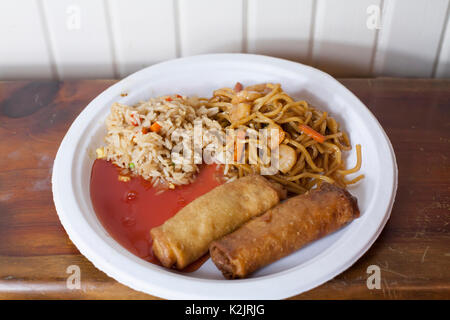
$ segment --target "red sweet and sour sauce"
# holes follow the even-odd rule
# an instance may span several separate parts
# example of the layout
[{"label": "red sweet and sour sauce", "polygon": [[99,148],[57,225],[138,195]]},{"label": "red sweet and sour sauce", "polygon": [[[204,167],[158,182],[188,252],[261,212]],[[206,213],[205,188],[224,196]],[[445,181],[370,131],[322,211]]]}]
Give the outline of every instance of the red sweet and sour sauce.
[{"label": "red sweet and sour sauce", "polygon": [[[153,255],[151,247],[152,243],[150,232],[152,228],[160,225],[173,216],[182,208],[195,199],[211,190],[222,183],[222,176],[213,164],[202,166],[196,180],[190,184],[163,191],[152,186],[150,182],[138,176],[132,178],[127,182],[119,181],[118,177],[122,169],[106,160],[96,159],[92,168],[90,186],[90,194],[92,203],[97,216],[104,227],[112,237],[128,250],[137,256],[155,264],[159,264],[157,258]],[[186,271],[193,271],[205,261],[205,257],[194,263],[191,267],[187,266]]]}]

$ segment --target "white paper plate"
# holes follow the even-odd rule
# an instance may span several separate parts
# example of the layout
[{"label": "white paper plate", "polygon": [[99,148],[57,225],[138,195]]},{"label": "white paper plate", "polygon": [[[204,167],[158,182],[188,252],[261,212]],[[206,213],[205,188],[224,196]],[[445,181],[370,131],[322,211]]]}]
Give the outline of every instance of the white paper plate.
[{"label": "white paper plate", "polygon": [[[54,162],[52,186],[55,205],[60,219],[70,238],[80,251],[98,268],[118,281],[134,289],[164,298],[181,299],[275,299],[286,298],[311,289],[331,279],[348,268],[367,251],[380,233],[390,215],[397,187],[397,168],[393,149],[387,136],[374,116],[350,91],[329,75],[309,66],[270,57],[244,54],[219,54],[198,56],[174,60],[149,67],[133,74],[107,89],[91,102],[76,119],[63,139]],[[295,97],[304,99],[335,117],[349,134],[353,144],[362,144],[362,172],[367,177],[349,190],[358,198],[361,217],[339,231],[311,244],[295,253],[260,270],[247,279],[226,281],[210,260],[195,272],[184,274],[162,268],[134,256],[110,237],[97,218],[92,206],[89,194],[89,185],[91,168],[94,158],[88,154],[102,143],[106,131],[104,121],[113,102],[131,103],[165,94],[174,94],[210,96],[213,90],[225,86],[233,86],[237,80],[246,85],[264,82],[281,83],[284,90]],[[349,166],[355,162],[354,147],[348,158]],[[120,95],[128,92],[126,98]]]}]

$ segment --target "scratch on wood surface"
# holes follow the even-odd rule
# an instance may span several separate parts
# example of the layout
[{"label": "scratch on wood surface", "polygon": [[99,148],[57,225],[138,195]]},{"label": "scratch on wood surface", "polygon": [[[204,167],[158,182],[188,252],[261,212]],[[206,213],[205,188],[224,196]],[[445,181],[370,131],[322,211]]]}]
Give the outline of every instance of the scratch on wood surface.
[{"label": "scratch on wood surface", "polygon": [[8,193],[3,193],[5,194],[0,194],[0,202],[4,201],[5,202],[11,199],[13,195],[14,194]]},{"label": "scratch on wood surface", "polygon": [[39,93],[38,93],[36,94],[35,94],[34,98],[34,102],[37,103],[39,102]]},{"label": "scratch on wood surface", "polygon": [[380,266],[380,270],[383,271],[391,273],[399,276],[406,279],[410,277],[409,276],[398,272],[393,270],[389,268],[389,264],[388,261],[384,261],[384,263],[376,263]]},{"label": "scratch on wood surface", "polygon": [[[386,292],[387,291],[387,293],[388,298],[392,298],[396,299],[398,298],[396,290],[391,288],[389,285],[388,281],[385,279],[383,279],[384,287],[388,290],[385,291],[383,289],[383,294],[385,294]],[[390,283],[393,284],[395,283]]]},{"label": "scratch on wood surface", "polygon": [[43,143],[50,144],[54,143],[53,141],[46,139],[44,139],[38,138],[30,133],[28,133],[27,136],[31,139],[37,142],[41,142]]},{"label": "scratch on wood surface", "polygon": [[3,130],[7,131],[12,135],[16,135],[17,133],[17,131],[13,130],[12,130],[1,125],[0,124],[0,129]]},{"label": "scratch on wood surface", "polygon": [[399,254],[403,254],[403,251],[396,249],[395,249],[390,246],[388,246],[388,249],[393,252],[398,252]]},{"label": "scratch on wood surface", "polygon": [[399,276],[406,279],[407,278],[408,278],[410,277],[406,275],[395,271],[393,270],[388,269],[384,268],[379,268],[383,271],[391,273]]},{"label": "scratch on wood surface", "polygon": [[19,150],[15,150],[10,152],[9,152],[7,156],[9,158],[13,160],[20,159],[21,157],[21,151]]},{"label": "scratch on wood surface", "polygon": [[37,163],[39,167],[48,167],[52,165],[53,160],[49,155],[44,153],[41,153],[37,155],[38,161]]},{"label": "scratch on wood surface", "polygon": [[415,232],[415,234],[413,238],[416,239],[419,237],[417,236],[423,237],[425,234],[425,232],[419,231],[417,232]]},{"label": "scratch on wood surface", "polygon": [[50,167],[47,174],[45,178],[41,179],[36,179],[38,180],[34,181],[31,187],[31,190],[34,191],[40,191],[51,190],[51,185],[52,169],[54,168]]},{"label": "scratch on wood surface", "polygon": [[421,259],[421,263],[424,263],[425,259],[425,257],[429,248],[429,246],[427,246],[423,254]]},{"label": "scratch on wood surface", "polygon": [[387,281],[385,280],[387,279],[383,279],[383,283],[384,285],[383,287],[387,289],[382,291],[384,292],[383,293],[386,297],[386,293],[387,293],[387,297],[390,298],[391,298],[391,291]]},{"label": "scratch on wood surface", "polygon": [[[424,213],[425,213],[424,218],[423,216],[423,221],[428,222],[430,221],[429,216],[426,215],[426,214],[428,210],[437,209],[442,209],[449,210],[450,212],[450,205],[447,200],[448,199],[442,199],[442,201],[435,201],[431,202],[431,204],[426,206],[419,210],[419,212]],[[419,222],[421,220],[419,216],[416,220],[417,221]]]}]

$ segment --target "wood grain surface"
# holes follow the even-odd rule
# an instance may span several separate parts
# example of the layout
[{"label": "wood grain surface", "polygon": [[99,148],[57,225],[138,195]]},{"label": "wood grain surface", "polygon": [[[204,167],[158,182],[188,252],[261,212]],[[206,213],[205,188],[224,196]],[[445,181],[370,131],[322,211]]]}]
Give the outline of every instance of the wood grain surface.
[{"label": "wood grain surface", "polygon": [[[391,217],[381,235],[369,251],[350,268],[339,276],[317,288],[291,299],[450,299],[450,80],[374,79],[341,79],[340,81],[358,96],[376,116],[391,140],[395,150],[399,169],[399,187]],[[97,269],[81,255],[69,239],[59,221],[52,201],[51,184],[52,163],[61,140],[74,119],[93,98],[116,81],[115,80],[62,81],[48,81],[0,82],[0,299],[158,299],[120,284]],[[67,289],[67,269],[69,265],[79,265],[81,272],[81,289]],[[368,276],[367,269],[372,264],[381,268],[381,288],[369,290],[366,284]]]}]

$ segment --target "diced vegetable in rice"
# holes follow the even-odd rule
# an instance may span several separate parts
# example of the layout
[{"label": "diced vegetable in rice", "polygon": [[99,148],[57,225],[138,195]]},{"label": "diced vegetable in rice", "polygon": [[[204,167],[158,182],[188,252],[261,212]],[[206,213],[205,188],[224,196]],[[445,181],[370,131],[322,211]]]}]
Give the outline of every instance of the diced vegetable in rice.
[{"label": "diced vegetable in rice", "polygon": [[[202,143],[202,149],[212,142],[212,137],[204,133],[211,129],[223,131],[221,125],[216,121],[209,118],[220,111],[216,108],[209,108],[193,103],[189,100],[177,95],[176,96],[153,98],[145,102],[141,102],[134,106],[129,106],[117,103],[112,104],[111,111],[106,120],[107,132],[105,139],[106,147],[97,149],[97,154],[107,160],[111,161],[120,167],[127,169],[158,185],[172,189],[174,185],[181,185],[190,183],[194,180],[199,169],[192,159],[186,159],[186,155],[183,155],[185,160],[181,163],[174,163],[170,153],[173,147],[181,143],[192,143],[194,132],[194,122],[201,121],[203,134]],[[188,138],[180,139],[180,135]]]}]

